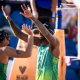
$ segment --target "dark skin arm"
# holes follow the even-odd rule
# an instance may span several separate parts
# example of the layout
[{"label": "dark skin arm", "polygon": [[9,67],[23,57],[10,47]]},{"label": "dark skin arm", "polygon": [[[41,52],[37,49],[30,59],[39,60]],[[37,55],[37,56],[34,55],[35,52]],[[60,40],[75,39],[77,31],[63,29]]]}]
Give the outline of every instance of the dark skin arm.
[{"label": "dark skin arm", "polygon": [[[34,17],[32,15],[30,11],[28,11],[30,10],[26,8],[25,3],[23,8],[22,4],[21,7],[24,12],[23,14],[21,11],[20,15],[21,14],[25,17],[30,18],[35,24],[39,30],[47,40],[50,44],[49,47],[50,52],[55,56],[59,58],[59,52],[60,54],[59,45],[59,40],[51,34],[41,22]],[[29,8],[29,7],[28,6],[28,8]]]},{"label": "dark skin arm", "polygon": [[37,27],[44,36],[53,47],[55,47],[59,45],[59,43],[58,39],[51,34],[46,28],[47,27],[43,26],[43,24],[38,20],[32,16],[31,19],[36,25]]},{"label": "dark skin arm", "polygon": [[[16,24],[13,22],[13,20],[10,20],[10,17],[6,13],[2,5],[2,10],[5,17],[8,20],[9,24],[16,37],[17,37],[23,40],[26,42],[28,41],[28,35],[24,33],[17,27]],[[40,42],[40,39],[38,37],[34,36],[34,45],[36,45],[39,46],[41,42]],[[26,26],[24,25],[24,26]],[[9,20],[10,20],[10,21]]]},{"label": "dark skin arm", "polygon": [[[58,39],[52,35],[46,28],[46,27],[38,20],[35,17],[32,16],[31,12],[28,10],[27,9],[24,3],[24,7],[21,5],[22,10],[23,9],[24,13],[21,12],[20,14],[22,14],[24,17],[30,18],[35,24],[42,34],[43,34],[46,39],[48,40],[48,42],[54,47],[59,46],[59,42]],[[24,13],[26,13],[24,14]]]},{"label": "dark skin arm", "polygon": [[[22,32],[15,24],[12,20],[8,22],[10,23],[9,24],[16,37],[17,37],[25,41],[26,43],[28,40],[28,35]],[[40,41],[38,37],[34,36],[34,45],[40,46],[38,45],[40,45],[39,42]],[[25,26],[25,25],[26,24],[22,25]]]},{"label": "dark skin arm", "polygon": [[47,40],[50,44],[49,45],[49,49],[52,54],[56,57],[59,58],[60,51],[59,46],[59,40],[55,37],[43,26],[41,22],[39,22],[36,18],[32,17],[31,16],[31,20],[35,23],[37,27]]}]

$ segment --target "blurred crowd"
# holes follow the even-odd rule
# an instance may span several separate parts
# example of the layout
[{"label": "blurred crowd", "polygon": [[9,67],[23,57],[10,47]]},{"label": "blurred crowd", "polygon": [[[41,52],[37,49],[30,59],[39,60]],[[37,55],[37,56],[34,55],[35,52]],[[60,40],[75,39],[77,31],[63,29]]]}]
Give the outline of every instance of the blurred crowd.
[{"label": "blurred crowd", "polygon": [[[0,4],[1,2],[0,7],[3,5],[7,14],[9,15],[18,27],[18,28],[22,29],[21,25],[23,24],[27,24],[28,27],[30,24],[30,27],[33,31],[36,27],[34,23],[33,25],[33,22],[28,18],[24,18],[21,14],[20,16],[20,12],[23,10],[20,9],[20,5],[24,3],[24,1],[26,5],[30,5],[30,8],[31,6],[33,16],[35,17],[43,23],[47,22],[51,24],[53,27],[54,29],[55,27],[55,18],[53,19],[52,17],[56,17],[55,15],[56,11],[50,9],[52,9],[52,0],[43,0],[43,3],[49,3],[49,5],[44,4],[46,5],[44,6],[40,0],[18,0],[20,1],[16,0],[1,0],[0,2]],[[69,56],[77,56],[78,54],[78,12],[77,14],[78,10],[76,9],[75,11],[71,10],[73,11],[69,10],[62,10],[62,29],[64,29],[66,34],[65,35],[65,41],[66,55]],[[80,61],[72,61],[71,66],[67,66],[66,76],[66,80],[80,80]],[[2,29],[6,30],[10,33],[11,37],[11,39],[9,45],[10,46],[14,48],[16,48],[18,40],[18,38],[16,38],[9,26],[8,22],[3,15],[2,11],[1,10],[0,8],[0,29]],[[76,16],[74,20],[73,17],[69,17],[71,16]],[[13,58],[10,58],[10,60],[13,60]],[[72,76],[70,79],[69,75]],[[14,45],[13,43],[14,41]],[[70,12],[70,15],[69,14]],[[72,78],[74,79],[71,79]]]}]

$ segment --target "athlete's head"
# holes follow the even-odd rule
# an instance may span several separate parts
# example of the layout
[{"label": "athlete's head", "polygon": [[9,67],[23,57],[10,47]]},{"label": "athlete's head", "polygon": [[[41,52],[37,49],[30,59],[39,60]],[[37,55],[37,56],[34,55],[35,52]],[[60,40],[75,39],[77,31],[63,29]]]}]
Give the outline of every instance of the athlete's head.
[{"label": "athlete's head", "polygon": [[10,36],[8,32],[5,30],[0,29],[0,43],[1,43],[5,46],[7,46],[8,45],[10,40]]},{"label": "athlete's head", "polygon": [[[55,31],[53,27],[54,26],[52,26],[48,23],[44,23],[43,25],[47,28],[52,35],[56,32]],[[40,36],[40,39],[43,40],[46,38],[39,32]]]}]

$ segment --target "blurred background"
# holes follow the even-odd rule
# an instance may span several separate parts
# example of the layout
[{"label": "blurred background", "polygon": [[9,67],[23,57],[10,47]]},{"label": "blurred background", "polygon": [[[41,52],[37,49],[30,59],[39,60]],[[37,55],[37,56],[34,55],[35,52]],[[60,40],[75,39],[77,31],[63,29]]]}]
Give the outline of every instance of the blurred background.
[{"label": "blurred background", "polygon": [[[72,2],[69,0],[61,0],[64,2],[62,3],[68,4],[73,4],[73,6],[65,5],[63,4],[62,7],[64,8],[68,8],[70,7],[75,9],[64,9],[60,10],[62,11],[62,20],[61,29],[64,29],[65,31],[65,41],[66,55],[69,56],[77,56],[78,54],[78,10],[77,8],[73,8],[77,6]],[[33,31],[36,27],[33,23],[29,18],[26,18],[21,15],[20,14],[21,11],[22,13],[21,4],[25,3],[25,4],[30,6],[31,8],[30,1],[31,0],[0,0],[0,29],[3,29],[8,30],[11,36],[9,45],[7,46],[10,46],[16,49],[17,44],[18,40],[18,38],[14,36],[13,32],[12,32],[8,23],[8,22],[3,15],[3,12],[1,10],[1,6],[3,5],[7,13],[12,19],[14,21],[18,28],[22,29],[21,25],[23,24],[27,24],[27,26],[31,25],[30,26]],[[42,14],[40,10],[39,12],[38,9],[40,9],[38,5],[40,4],[38,4],[36,5],[39,16],[38,18],[42,23],[49,22],[53,27],[54,28],[55,28],[56,20],[56,12],[57,0],[52,0],[52,2],[50,6],[52,7],[48,9],[52,12],[49,12],[47,13],[51,15],[49,15],[45,14],[48,12],[44,13],[43,11],[45,10],[43,8]],[[78,60],[76,61],[72,61],[70,66],[67,66],[66,73],[66,80],[80,80],[80,61]],[[11,71],[12,63],[14,59],[12,56],[11,58],[9,58],[7,73],[7,80],[9,79],[10,71]],[[34,16],[36,14],[32,11],[34,10],[30,11],[33,13]]]}]

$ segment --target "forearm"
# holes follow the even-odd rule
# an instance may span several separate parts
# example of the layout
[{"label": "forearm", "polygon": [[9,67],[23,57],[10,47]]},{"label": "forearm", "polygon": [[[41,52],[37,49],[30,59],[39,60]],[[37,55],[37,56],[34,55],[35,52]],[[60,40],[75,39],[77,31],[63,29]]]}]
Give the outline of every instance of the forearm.
[{"label": "forearm", "polygon": [[54,47],[59,46],[59,40],[50,33],[46,27],[44,27],[44,25],[38,20],[32,16],[30,19],[34,22],[37,27],[42,34],[43,36],[44,34],[44,36],[50,44]]},{"label": "forearm", "polygon": [[30,0],[30,4],[31,4],[32,11],[36,11],[35,12],[37,11],[35,3],[35,0]]},{"label": "forearm", "polygon": [[9,21],[8,21],[11,28],[13,32],[16,37],[19,37],[21,33],[21,31],[16,25],[13,21],[13,20]]},{"label": "forearm", "polygon": [[33,34],[32,34],[28,36],[28,40],[26,48],[26,52],[27,54],[25,55],[31,55],[33,47],[34,40],[33,39]]},{"label": "forearm", "polygon": [[45,28],[41,22],[32,16],[30,19],[34,22],[37,27],[44,36],[47,36],[49,33],[49,31]]}]

